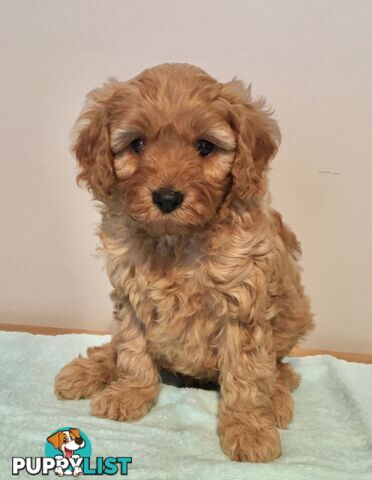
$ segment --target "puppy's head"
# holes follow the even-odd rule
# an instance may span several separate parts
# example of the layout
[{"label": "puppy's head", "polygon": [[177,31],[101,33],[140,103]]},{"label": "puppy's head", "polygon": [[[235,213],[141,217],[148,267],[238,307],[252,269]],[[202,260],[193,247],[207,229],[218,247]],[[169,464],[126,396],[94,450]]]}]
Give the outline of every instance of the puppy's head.
[{"label": "puppy's head", "polygon": [[233,81],[226,84],[219,83],[199,68],[184,64],[166,64],[146,70],[136,78],[127,82],[113,81],[87,95],[87,102],[76,124],[73,149],[80,165],[78,180],[85,182],[96,197],[104,202],[113,204],[136,221],[159,233],[175,233],[201,228],[213,220],[224,202],[243,202],[263,194],[265,171],[278,146],[279,132],[276,124],[263,109],[261,103],[251,101],[250,93],[241,82]]},{"label": "puppy's head", "polygon": [[82,437],[81,439],[80,431],[77,429],[71,429],[69,430],[59,431],[52,435],[47,439],[55,448],[63,452],[66,458],[70,458],[76,450],[84,447],[86,445]]}]

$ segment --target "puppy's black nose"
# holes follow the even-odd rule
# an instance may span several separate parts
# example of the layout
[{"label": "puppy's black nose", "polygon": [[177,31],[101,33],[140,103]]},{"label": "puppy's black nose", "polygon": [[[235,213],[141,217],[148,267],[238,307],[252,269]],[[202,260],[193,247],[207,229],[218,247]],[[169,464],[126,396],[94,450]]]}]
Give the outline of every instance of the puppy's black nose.
[{"label": "puppy's black nose", "polygon": [[81,445],[83,443],[83,439],[81,437],[77,437],[76,439],[75,437],[75,442],[79,445]]},{"label": "puppy's black nose", "polygon": [[184,195],[182,192],[176,191],[168,187],[166,187],[153,192],[152,196],[154,204],[164,213],[169,213],[173,211],[179,207],[183,203]]}]

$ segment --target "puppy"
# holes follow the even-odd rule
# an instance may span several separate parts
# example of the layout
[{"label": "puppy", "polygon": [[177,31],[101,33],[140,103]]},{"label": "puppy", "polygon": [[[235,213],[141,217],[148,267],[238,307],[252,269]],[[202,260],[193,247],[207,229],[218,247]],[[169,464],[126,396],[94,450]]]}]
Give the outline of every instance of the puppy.
[{"label": "puppy", "polygon": [[47,438],[48,442],[52,444],[54,447],[62,452],[64,457],[70,458],[76,450],[83,448],[86,445],[82,437],[81,439],[80,431],[77,429],[71,429],[69,430],[56,432],[55,434]]},{"label": "puppy", "polygon": [[[75,452],[85,446],[85,441],[81,437],[79,429],[69,429],[71,430],[59,431],[52,435],[47,438],[48,442],[52,444],[56,449],[62,452],[63,456],[54,457],[57,458],[62,458],[64,457],[68,459],[72,458],[76,459],[80,457]],[[68,475],[78,476],[82,472],[82,468],[77,466],[74,467],[73,470],[63,470],[61,465],[54,470],[57,476],[61,476]]]},{"label": "puppy", "polygon": [[159,389],[159,372],[162,368],[204,381],[219,383],[221,394],[218,417],[218,430],[222,448],[232,460],[264,463],[275,459],[282,453],[278,428],[285,428],[293,417],[293,403],[290,392],[300,381],[291,366],[281,361],[313,325],[308,301],[301,283],[298,262],[301,251],[295,235],[283,222],[280,214],[270,207],[267,189],[267,172],[270,161],[277,152],[280,136],[277,124],[265,109],[263,101],[254,101],[242,82],[220,83],[199,68],[185,64],[165,64],[147,70],[128,82],[113,81],[89,93],[86,104],[76,124],[73,150],[80,166],[79,181],[85,183],[101,207],[102,222],[99,231],[113,292],[115,327],[110,344],[88,350],[88,357],[76,359],[62,369],[56,379],[56,395],[63,400],[92,397],[91,410],[93,415],[123,421],[137,420],[147,413],[156,400]]}]

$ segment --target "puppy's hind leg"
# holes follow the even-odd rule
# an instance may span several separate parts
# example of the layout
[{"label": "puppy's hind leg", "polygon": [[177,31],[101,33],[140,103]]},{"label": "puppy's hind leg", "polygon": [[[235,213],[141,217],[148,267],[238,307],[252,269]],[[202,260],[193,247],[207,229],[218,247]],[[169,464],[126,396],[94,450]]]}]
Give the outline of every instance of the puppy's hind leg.
[{"label": "puppy's hind leg", "polygon": [[282,363],[279,359],[277,363],[277,380],[274,392],[272,397],[274,414],[276,425],[280,428],[286,428],[293,418],[294,408],[294,404],[291,392],[293,390],[299,385],[300,379],[291,366],[291,365]]},{"label": "puppy's hind leg", "polygon": [[300,382],[300,375],[294,371],[293,367],[288,363],[283,363],[280,359],[277,361],[278,377],[278,383],[286,387],[291,391],[295,390],[299,386]]},{"label": "puppy's hind leg", "polygon": [[63,367],[55,379],[55,393],[58,399],[72,400],[75,399],[90,398],[96,393],[102,390],[115,379],[116,369],[116,352],[111,343],[108,343],[98,347],[90,347],[87,351],[87,357],[80,357],[76,358]]}]

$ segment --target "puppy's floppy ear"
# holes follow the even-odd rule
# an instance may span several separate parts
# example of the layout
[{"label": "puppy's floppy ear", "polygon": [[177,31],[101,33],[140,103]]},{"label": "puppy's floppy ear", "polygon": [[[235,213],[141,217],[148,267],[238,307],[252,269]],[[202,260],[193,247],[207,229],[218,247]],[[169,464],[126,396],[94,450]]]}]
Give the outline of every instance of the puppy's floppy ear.
[{"label": "puppy's floppy ear", "polygon": [[72,433],[73,434],[75,438],[79,438],[81,437],[79,429],[70,429],[70,433]]},{"label": "puppy's floppy ear", "polygon": [[246,87],[242,81],[234,80],[222,86],[222,97],[230,103],[230,117],[231,125],[237,136],[237,152],[232,166],[233,186],[233,191],[241,199],[245,200],[263,195],[266,187],[264,179],[269,162],[276,154],[280,141],[280,132],[276,121],[270,117],[270,113],[265,110],[264,100],[252,101],[250,87]]},{"label": "puppy's floppy ear", "polygon": [[61,449],[60,448],[63,442],[63,438],[64,434],[61,432],[59,431],[54,434],[48,437],[47,440],[50,443],[57,449]]},{"label": "puppy's floppy ear", "polygon": [[78,183],[83,182],[87,185],[89,189],[99,197],[110,194],[110,188],[114,182],[113,161],[113,156],[110,145],[110,132],[109,125],[110,101],[113,91],[113,84],[108,84],[103,87],[92,91],[87,96],[86,103],[73,129],[73,141],[72,150],[78,161],[80,168],[80,172],[77,178]]}]

